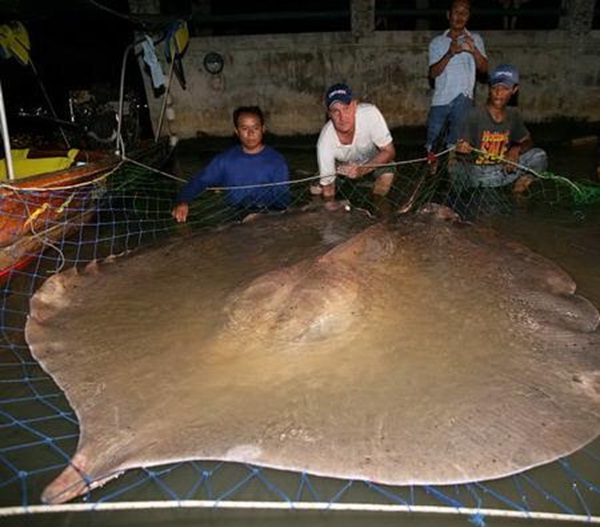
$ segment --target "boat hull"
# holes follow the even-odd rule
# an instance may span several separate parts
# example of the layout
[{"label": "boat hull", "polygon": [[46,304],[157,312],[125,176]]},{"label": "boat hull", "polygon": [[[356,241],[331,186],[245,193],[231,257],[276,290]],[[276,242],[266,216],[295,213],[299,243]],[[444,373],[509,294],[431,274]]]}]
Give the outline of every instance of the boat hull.
[{"label": "boat hull", "polygon": [[[5,182],[0,187],[0,283],[8,277],[11,270],[23,267],[34,257],[50,245],[71,235],[94,217],[99,200],[105,193],[110,176],[120,168],[125,161],[119,156],[107,151],[83,151],[78,154],[73,166],[66,169]],[[139,163],[148,162],[155,167],[164,163],[170,153],[167,144],[158,143],[145,146],[131,154],[130,159]]]}]

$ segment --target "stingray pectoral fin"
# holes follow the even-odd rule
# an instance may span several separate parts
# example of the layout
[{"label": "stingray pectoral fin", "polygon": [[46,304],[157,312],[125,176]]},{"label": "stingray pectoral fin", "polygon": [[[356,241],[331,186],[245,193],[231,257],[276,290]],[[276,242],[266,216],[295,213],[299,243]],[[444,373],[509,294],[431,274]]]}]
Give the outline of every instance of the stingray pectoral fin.
[{"label": "stingray pectoral fin", "polygon": [[572,294],[567,295],[561,294],[551,294],[545,291],[530,291],[523,293],[526,300],[529,306],[530,315],[542,324],[553,324],[560,328],[569,329],[576,332],[592,332],[596,330],[600,321],[600,314],[597,308],[586,298],[578,295]]},{"label": "stingray pectoral fin", "polygon": [[39,322],[44,322],[58,310],[66,307],[69,302],[69,297],[68,292],[74,282],[76,282],[78,273],[76,268],[72,268],[62,273],[56,274],[48,278],[40,288],[35,296],[30,302],[30,317]]},{"label": "stingray pectoral fin", "polygon": [[50,504],[58,504],[67,502],[96,488],[101,486],[108,481],[120,475],[123,471],[114,472],[107,476],[99,478],[93,478],[88,475],[86,467],[88,460],[86,455],[78,452],[70,462],[68,467],[44,489],[41,498],[43,503]]}]

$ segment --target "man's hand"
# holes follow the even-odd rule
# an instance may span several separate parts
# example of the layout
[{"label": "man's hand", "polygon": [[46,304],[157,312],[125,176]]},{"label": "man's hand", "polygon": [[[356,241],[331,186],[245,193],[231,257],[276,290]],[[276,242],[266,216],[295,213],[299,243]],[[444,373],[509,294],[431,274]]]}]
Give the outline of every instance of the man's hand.
[{"label": "man's hand", "polygon": [[510,162],[504,165],[504,169],[508,172],[515,171],[517,167],[512,163],[517,163],[519,159],[520,152],[520,148],[517,146],[513,146],[506,152],[505,159]]},{"label": "man's hand", "polygon": [[468,142],[463,139],[459,139],[456,144],[455,148],[457,153],[464,154],[468,154],[472,152],[473,148]]},{"label": "man's hand", "polygon": [[474,53],[475,49],[475,45],[474,41],[472,37],[468,35],[463,35],[460,40],[460,51],[462,51],[470,53]]},{"label": "man's hand", "polygon": [[338,174],[343,175],[351,179],[356,179],[362,177],[364,174],[364,168],[360,165],[356,163],[342,163],[337,166],[336,170]]},{"label": "man's hand", "polygon": [[450,58],[459,53],[463,51],[462,43],[463,42],[454,37],[451,42],[449,49],[449,56]]},{"label": "man's hand", "polygon": [[330,201],[334,199],[336,190],[335,187],[335,183],[332,183],[328,185],[322,185],[322,196],[325,201]]},{"label": "man's hand", "polygon": [[179,223],[185,223],[189,212],[189,205],[186,203],[180,203],[174,207],[171,213],[172,217]]}]

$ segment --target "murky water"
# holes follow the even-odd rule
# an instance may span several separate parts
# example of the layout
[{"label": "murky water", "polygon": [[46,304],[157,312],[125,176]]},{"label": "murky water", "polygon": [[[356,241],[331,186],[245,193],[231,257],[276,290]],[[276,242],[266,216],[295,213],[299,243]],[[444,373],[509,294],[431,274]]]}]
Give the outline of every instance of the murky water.
[{"label": "murky water", "polygon": [[[201,511],[169,510],[171,511],[79,514],[73,513],[20,518],[15,522],[0,518],[0,524],[13,525],[68,525],[72,524],[101,525],[146,525],[151,522],[160,525],[173,525],[182,526],[202,524],[219,526],[232,525],[309,525],[338,526],[369,525],[376,521],[378,525],[403,525],[425,527],[470,525],[466,516],[458,517],[402,513],[397,515],[356,513],[265,512]],[[594,208],[582,207],[577,210],[538,210],[495,218],[492,223],[499,230],[559,264],[576,280],[579,292],[600,307],[600,205]],[[595,173],[595,148],[589,145],[582,148],[554,148],[550,151],[550,168],[553,172],[579,178],[592,178]],[[280,149],[288,158],[292,171],[315,172],[314,152],[309,142],[300,141],[296,144],[282,144]],[[222,147],[223,141],[217,141],[214,148],[195,152],[192,146],[181,156],[179,168],[182,174],[190,174]],[[488,526],[562,525],[557,522],[493,518],[488,520]],[[544,486],[560,494],[565,484],[552,470],[543,469],[537,473]],[[600,480],[600,469],[586,474],[597,487]],[[366,492],[356,494],[357,501],[372,499],[372,495]],[[600,440],[596,440],[590,450],[600,453]],[[285,474],[280,478],[285,486]]]}]

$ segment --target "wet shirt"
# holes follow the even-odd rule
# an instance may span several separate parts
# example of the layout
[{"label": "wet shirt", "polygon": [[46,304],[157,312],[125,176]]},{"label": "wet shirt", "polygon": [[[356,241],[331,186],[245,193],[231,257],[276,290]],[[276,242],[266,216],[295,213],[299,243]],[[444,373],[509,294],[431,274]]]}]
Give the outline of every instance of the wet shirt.
[{"label": "wet shirt", "polygon": [[482,165],[489,165],[501,163],[498,157],[504,157],[511,145],[523,141],[529,134],[517,108],[511,107],[506,108],[505,119],[501,122],[494,121],[485,107],[471,108],[464,122],[460,136],[477,149],[488,155],[479,155],[475,160],[475,164]]},{"label": "wet shirt", "polygon": [[352,143],[347,145],[341,143],[331,120],[327,122],[321,131],[317,144],[317,159],[322,185],[327,185],[334,181],[338,164],[351,162],[362,164],[368,162],[381,148],[390,144],[393,139],[384,117],[376,106],[366,103],[361,103],[357,105],[354,137]]},{"label": "wet shirt", "polygon": [[[214,157],[207,166],[187,183],[180,192],[177,199],[177,203],[189,203],[204,190],[209,187],[227,187],[227,200],[230,206],[242,208],[266,208],[281,209],[290,205],[289,178],[289,172],[287,164],[283,156],[270,146],[265,146],[261,152],[254,154],[245,153],[240,144]],[[274,183],[278,185],[269,185]]]}]

